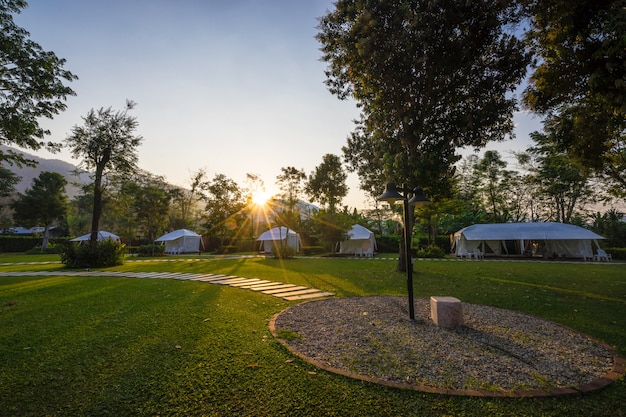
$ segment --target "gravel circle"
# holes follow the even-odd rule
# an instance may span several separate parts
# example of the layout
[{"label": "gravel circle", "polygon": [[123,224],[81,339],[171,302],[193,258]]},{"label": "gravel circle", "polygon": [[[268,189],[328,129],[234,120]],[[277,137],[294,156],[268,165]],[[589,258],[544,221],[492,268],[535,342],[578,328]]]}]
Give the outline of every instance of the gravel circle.
[{"label": "gravel circle", "polygon": [[407,298],[390,296],[367,297],[333,298],[303,303],[293,306],[275,316],[271,324],[273,334],[293,352],[323,368],[358,378],[393,385],[435,392],[459,391],[465,395],[503,394],[524,391],[552,391],[564,388],[575,392],[578,387],[591,384],[611,372],[615,363],[613,349],[579,332],[555,323],[513,311],[462,302],[464,325],[455,329],[447,329],[436,326],[429,317],[430,313],[429,299],[415,299],[415,321],[409,320]]}]

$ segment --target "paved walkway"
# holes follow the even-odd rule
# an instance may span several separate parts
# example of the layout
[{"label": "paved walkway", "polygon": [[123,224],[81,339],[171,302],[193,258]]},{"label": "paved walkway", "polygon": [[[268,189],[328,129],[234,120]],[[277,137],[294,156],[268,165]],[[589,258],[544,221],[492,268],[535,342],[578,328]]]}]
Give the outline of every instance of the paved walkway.
[{"label": "paved walkway", "polygon": [[0,276],[69,276],[92,277],[113,277],[136,278],[171,279],[197,281],[246,289],[281,298],[288,301],[302,300],[332,296],[335,294],[317,289],[254,278],[244,278],[230,275],[216,274],[202,274],[167,272],[135,272],[113,271],[89,271],[28,271],[0,272]]}]

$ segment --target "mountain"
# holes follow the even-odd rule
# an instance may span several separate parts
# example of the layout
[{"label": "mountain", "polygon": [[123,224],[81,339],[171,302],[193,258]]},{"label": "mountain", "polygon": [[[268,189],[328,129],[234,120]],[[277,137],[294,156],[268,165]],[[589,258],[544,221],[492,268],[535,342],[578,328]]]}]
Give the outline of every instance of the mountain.
[{"label": "mountain", "polygon": [[[31,187],[33,179],[39,176],[40,173],[45,171],[56,172],[64,176],[67,180],[66,193],[70,199],[81,193],[80,187],[74,184],[84,184],[90,182],[89,173],[79,169],[76,165],[57,159],[47,159],[13,148],[2,145],[0,145],[0,150],[4,152],[8,150],[23,154],[26,159],[34,160],[38,163],[36,167],[30,167],[24,166],[20,168],[14,165],[4,164],[2,165],[22,178],[15,188],[18,192],[24,193],[26,189]],[[78,176],[74,174],[75,170],[82,173]]]}]

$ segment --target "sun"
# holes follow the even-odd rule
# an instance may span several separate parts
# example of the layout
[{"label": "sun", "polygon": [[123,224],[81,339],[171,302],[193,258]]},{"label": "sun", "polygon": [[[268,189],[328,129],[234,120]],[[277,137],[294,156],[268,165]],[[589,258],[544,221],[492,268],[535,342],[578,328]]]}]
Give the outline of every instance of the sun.
[{"label": "sun", "polygon": [[260,191],[255,192],[252,198],[252,202],[256,205],[258,206],[262,206],[271,198],[270,194],[265,191],[260,190]]}]

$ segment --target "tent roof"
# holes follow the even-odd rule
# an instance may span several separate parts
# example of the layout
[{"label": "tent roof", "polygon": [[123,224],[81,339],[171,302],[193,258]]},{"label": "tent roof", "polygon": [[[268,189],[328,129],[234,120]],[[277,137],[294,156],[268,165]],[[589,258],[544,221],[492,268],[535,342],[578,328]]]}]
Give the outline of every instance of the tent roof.
[{"label": "tent roof", "polygon": [[463,236],[468,240],[516,240],[520,239],[529,240],[569,240],[592,239],[604,239],[603,237],[591,231],[575,225],[552,222],[544,222],[542,223],[512,223],[490,224],[478,224],[466,227],[455,233],[455,237]]},{"label": "tent roof", "polygon": [[[111,239],[115,240],[119,240],[119,236],[107,231],[99,231],[98,234],[98,240]],[[90,240],[91,234],[92,233],[89,233],[73,239],[70,240],[75,242],[80,241],[86,241]]]},{"label": "tent roof", "polygon": [[287,233],[290,235],[298,235],[295,231],[291,229],[287,229],[286,227],[279,227],[281,228],[276,227],[265,232],[259,236],[256,240],[259,241],[272,241],[284,239],[287,237]]},{"label": "tent roof", "polygon": [[369,239],[373,236],[373,232],[372,232],[368,229],[360,225],[356,224],[354,225],[353,225],[351,229],[347,232],[348,240],[356,240]]},{"label": "tent roof", "polygon": [[192,231],[185,229],[179,229],[161,236],[155,240],[155,242],[166,241],[170,241],[175,240],[182,237],[201,237],[200,235]]}]

